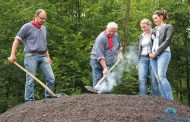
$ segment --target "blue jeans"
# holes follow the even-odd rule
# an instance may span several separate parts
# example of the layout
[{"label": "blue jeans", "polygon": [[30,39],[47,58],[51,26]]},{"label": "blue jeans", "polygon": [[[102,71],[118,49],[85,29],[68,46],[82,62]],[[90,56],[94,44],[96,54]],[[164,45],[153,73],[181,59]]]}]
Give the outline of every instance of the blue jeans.
[{"label": "blue jeans", "polygon": [[[46,85],[53,91],[54,87],[55,77],[50,64],[48,61],[48,58],[43,55],[28,53],[26,53],[25,56],[24,62],[26,70],[28,71],[35,76],[37,68],[38,69],[43,73],[43,74],[45,78]],[[30,101],[35,100],[34,93],[34,80],[27,74],[26,75],[25,93],[25,101]],[[50,96],[46,90],[45,93],[45,97],[50,97]]]},{"label": "blue jeans", "polygon": [[156,56],[158,57],[153,59],[151,58],[150,62],[151,60],[151,65],[152,67],[158,82],[159,89],[161,96],[167,99],[172,100],[173,100],[172,90],[169,82],[166,77],[166,74],[169,63],[171,59],[171,52],[166,52],[168,51],[163,52],[160,56]]},{"label": "blue jeans", "polygon": [[[101,65],[97,59],[91,59],[90,64],[92,69],[93,83],[93,89],[98,82],[103,76],[102,70],[103,72],[103,70]],[[110,92],[109,87],[108,80],[106,77],[105,79],[101,85],[102,86],[103,84],[103,89],[101,86],[100,89],[95,89],[97,90],[101,93],[109,93]],[[109,70],[111,66],[107,66],[107,67]],[[108,74],[107,78],[109,76]]]},{"label": "blue jeans", "polygon": [[98,61],[99,60],[93,59],[91,59],[90,64],[92,69],[93,83],[93,88],[97,83],[103,76],[102,69],[103,71],[102,67]]},{"label": "blue jeans", "polygon": [[151,66],[150,63],[150,58],[141,56],[138,64],[138,78],[140,83],[139,84],[139,91],[141,96],[147,95],[147,84],[148,72],[150,75],[150,80],[152,92],[153,97],[154,96],[158,96],[158,94],[159,92],[157,83],[156,78],[153,71]]}]

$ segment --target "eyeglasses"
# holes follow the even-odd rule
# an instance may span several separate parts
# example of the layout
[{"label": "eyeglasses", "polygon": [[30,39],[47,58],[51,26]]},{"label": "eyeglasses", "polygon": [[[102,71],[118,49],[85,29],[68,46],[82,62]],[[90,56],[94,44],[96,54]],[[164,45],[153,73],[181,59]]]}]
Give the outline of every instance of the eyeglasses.
[{"label": "eyeglasses", "polygon": [[38,15],[39,18],[43,20],[46,20],[48,18],[43,18]]}]

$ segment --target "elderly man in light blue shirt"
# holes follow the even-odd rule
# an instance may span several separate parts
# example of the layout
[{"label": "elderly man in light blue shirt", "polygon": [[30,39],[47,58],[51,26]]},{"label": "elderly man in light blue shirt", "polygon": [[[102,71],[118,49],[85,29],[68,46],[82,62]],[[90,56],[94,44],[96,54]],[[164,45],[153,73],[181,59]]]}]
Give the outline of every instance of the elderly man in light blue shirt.
[{"label": "elderly man in light blue shirt", "polygon": [[[9,60],[12,64],[16,59],[16,51],[18,47],[23,42],[25,46],[24,50],[25,54],[24,62],[26,70],[33,74],[35,76],[37,68],[40,69],[44,76],[45,78],[46,84],[53,92],[54,87],[55,77],[51,67],[51,59],[50,59],[47,47],[46,37],[47,31],[45,26],[43,25],[46,19],[46,12],[42,9],[38,9],[35,13],[35,18],[34,20],[23,25],[15,38],[14,43],[13,41],[11,56],[10,54]],[[34,93],[34,81],[27,73],[26,75],[25,94],[25,101],[31,101],[35,100]],[[46,90],[45,95],[45,97],[50,97],[49,93]]]},{"label": "elderly man in light blue shirt", "polygon": [[[102,77],[108,73],[108,69],[118,60],[120,60],[123,58],[121,50],[121,45],[119,37],[117,32],[118,26],[115,22],[111,22],[107,24],[107,26],[106,30],[100,33],[96,39],[91,52],[91,59],[90,64],[92,69],[93,79],[93,88]],[[109,82],[108,80],[107,82]],[[97,88],[96,90],[98,90]]]}]

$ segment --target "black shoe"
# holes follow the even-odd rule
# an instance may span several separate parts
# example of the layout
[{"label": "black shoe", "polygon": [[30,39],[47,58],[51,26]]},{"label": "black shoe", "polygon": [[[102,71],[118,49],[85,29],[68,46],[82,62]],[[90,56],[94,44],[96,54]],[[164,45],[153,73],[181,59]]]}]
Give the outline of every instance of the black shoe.
[{"label": "black shoe", "polygon": [[35,101],[36,100],[25,100],[25,103],[31,103]]}]

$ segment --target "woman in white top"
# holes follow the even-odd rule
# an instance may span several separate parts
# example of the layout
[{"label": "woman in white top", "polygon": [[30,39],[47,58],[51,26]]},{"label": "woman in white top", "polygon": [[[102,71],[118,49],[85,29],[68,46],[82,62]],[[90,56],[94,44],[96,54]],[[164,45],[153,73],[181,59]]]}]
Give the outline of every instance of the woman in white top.
[{"label": "woman in white top", "polygon": [[167,99],[172,100],[173,100],[172,90],[169,82],[166,77],[166,74],[169,63],[171,59],[171,52],[170,48],[173,32],[173,26],[169,24],[166,24],[165,22],[168,18],[167,12],[164,10],[157,10],[159,11],[155,11],[153,15],[153,19],[156,26],[152,31],[151,40],[151,51],[153,51],[149,54],[152,67],[158,82],[159,89],[161,96]]},{"label": "woman in white top", "polygon": [[139,53],[138,70],[139,88],[139,94],[142,96],[147,95],[147,80],[150,73],[150,82],[152,91],[152,95],[154,96],[158,96],[158,92],[159,92],[156,80],[156,78],[151,67],[150,63],[150,59],[149,54],[151,51],[151,47],[150,43],[151,39],[151,21],[147,19],[143,19],[140,23],[141,29],[143,32],[139,37]]}]

